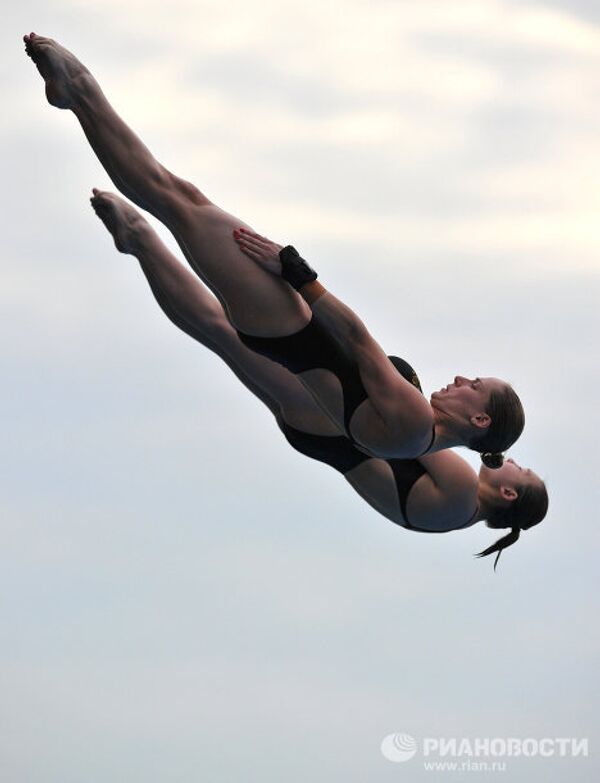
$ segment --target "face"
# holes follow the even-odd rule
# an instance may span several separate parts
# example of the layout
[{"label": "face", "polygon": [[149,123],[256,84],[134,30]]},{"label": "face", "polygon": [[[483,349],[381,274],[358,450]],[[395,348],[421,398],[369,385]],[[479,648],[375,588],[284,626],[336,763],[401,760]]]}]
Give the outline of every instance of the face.
[{"label": "face", "polygon": [[[490,423],[490,419],[485,412],[490,395],[492,391],[499,391],[504,388],[506,384],[497,378],[469,378],[462,376],[456,376],[454,382],[431,395],[431,405],[436,411],[453,419],[461,420],[486,429]],[[476,422],[472,422],[473,417],[478,417]]]},{"label": "face", "polygon": [[534,483],[541,483],[541,480],[535,472],[528,468],[524,468],[512,459],[507,459],[501,468],[497,469],[492,469],[488,468],[484,465],[480,466],[479,475],[480,482],[505,494],[507,489],[514,493],[518,494],[519,489]]}]

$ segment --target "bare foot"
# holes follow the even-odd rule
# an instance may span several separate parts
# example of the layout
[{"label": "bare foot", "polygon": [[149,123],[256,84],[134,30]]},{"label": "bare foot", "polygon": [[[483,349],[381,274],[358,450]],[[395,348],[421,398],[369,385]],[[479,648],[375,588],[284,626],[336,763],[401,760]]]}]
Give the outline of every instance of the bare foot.
[{"label": "bare foot", "polygon": [[46,95],[50,104],[59,108],[71,109],[77,101],[78,94],[85,85],[95,82],[89,70],[71,53],[52,39],[39,36],[33,32],[24,36],[25,48],[27,54],[34,62],[46,84]]},{"label": "bare foot", "polygon": [[93,196],[90,201],[94,210],[113,237],[115,245],[120,252],[135,255],[145,246],[153,233],[153,229],[143,216],[133,207],[124,200],[112,193],[93,188]]}]

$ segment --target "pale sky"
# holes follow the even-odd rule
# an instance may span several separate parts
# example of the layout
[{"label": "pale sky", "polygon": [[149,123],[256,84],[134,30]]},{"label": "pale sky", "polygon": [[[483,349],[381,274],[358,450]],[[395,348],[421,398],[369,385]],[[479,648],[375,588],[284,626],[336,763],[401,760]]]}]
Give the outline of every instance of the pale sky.
[{"label": "pale sky", "polygon": [[[281,2],[26,0],[4,11],[2,29],[3,270],[1,294],[4,427],[0,534],[0,779],[4,783],[178,783],[247,781],[347,783],[481,779],[485,772],[427,772],[420,757],[395,765],[379,751],[383,736],[397,731],[415,737],[588,737],[590,758],[507,759],[504,782],[589,781],[598,775],[598,473],[597,431],[600,166],[600,12],[593,2],[490,0]],[[266,411],[215,356],[170,325],[155,303],[133,258],[119,255],[88,204],[91,187],[115,189],[90,150],[74,117],[46,105],[41,78],[23,51],[22,35],[32,29],[66,44],[93,71],[112,103],[166,166],[195,183],[220,205],[279,242],[294,244],[318,270],[325,285],[357,311],[386,349],[414,364],[428,393],[459,374],[494,375],[511,380],[527,408],[526,430],[510,454],[545,477],[550,493],[549,517],[504,554],[494,575],[491,560],[471,557],[498,537],[482,525],[440,537],[401,530],[365,505],[338,474],[291,451]]]}]

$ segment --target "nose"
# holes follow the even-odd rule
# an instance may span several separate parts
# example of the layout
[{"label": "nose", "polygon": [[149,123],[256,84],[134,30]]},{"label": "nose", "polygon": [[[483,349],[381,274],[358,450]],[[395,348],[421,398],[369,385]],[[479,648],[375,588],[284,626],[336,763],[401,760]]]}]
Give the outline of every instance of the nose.
[{"label": "nose", "polygon": [[514,460],[511,458],[509,458],[505,461],[512,464],[515,464]]},{"label": "nose", "polygon": [[455,385],[458,387],[462,385],[463,383],[468,382],[466,378],[462,376],[456,376],[454,380]]}]

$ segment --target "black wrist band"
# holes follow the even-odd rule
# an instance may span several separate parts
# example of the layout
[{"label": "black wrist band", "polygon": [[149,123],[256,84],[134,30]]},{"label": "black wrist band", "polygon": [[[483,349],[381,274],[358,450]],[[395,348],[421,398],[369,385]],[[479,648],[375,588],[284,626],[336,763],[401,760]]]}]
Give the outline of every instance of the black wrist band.
[{"label": "black wrist band", "polygon": [[282,249],[279,253],[282,269],[282,278],[288,282],[294,289],[298,290],[307,283],[316,280],[318,275],[290,244]]}]

